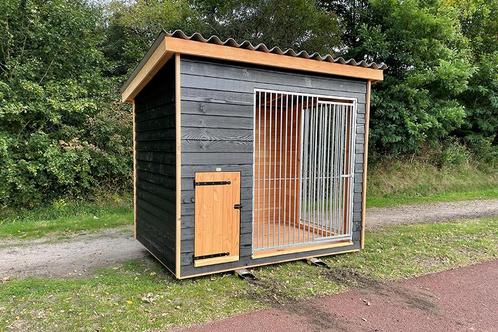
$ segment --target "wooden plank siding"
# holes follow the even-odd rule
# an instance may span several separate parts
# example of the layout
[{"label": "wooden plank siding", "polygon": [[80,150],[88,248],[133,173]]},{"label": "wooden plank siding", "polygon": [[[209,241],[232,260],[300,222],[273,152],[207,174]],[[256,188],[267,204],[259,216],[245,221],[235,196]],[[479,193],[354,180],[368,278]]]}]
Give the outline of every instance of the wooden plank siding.
[{"label": "wooden plank siding", "polygon": [[135,166],[136,188],[136,238],[163,264],[171,271],[175,271],[175,252],[176,237],[175,214],[176,210],[175,201],[176,186],[175,181],[176,172],[175,166],[175,74],[174,59],[171,59],[141,91],[135,98],[135,154],[136,162]]},{"label": "wooden plank siding", "polygon": [[[363,166],[365,110],[367,81],[272,69],[242,64],[230,63],[191,57],[183,55],[181,59],[181,153],[181,215],[182,213],[180,272],[181,278],[218,271],[223,271],[246,266],[263,265],[268,263],[356,250],[360,248]],[[267,89],[341,97],[356,98],[358,102],[355,153],[355,176],[352,184],[354,189],[353,244],[347,246],[281,255],[282,256],[252,259],[253,162],[254,89]],[[240,239],[240,260],[211,266],[194,267],[193,258],[194,254],[195,193],[193,185],[195,172],[208,171],[216,171],[217,167],[224,171],[241,171],[241,186],[240,195],[242,207],[241,212]],[[158,149],[167,149],[167,144],[153,146]]]}]

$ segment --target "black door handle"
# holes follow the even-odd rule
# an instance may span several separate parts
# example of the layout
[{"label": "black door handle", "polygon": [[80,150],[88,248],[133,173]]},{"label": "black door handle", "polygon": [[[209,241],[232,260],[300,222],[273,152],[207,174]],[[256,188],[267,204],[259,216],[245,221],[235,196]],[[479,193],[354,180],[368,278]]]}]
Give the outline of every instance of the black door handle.
[{"label": "black door handle", "polygon": [[239,209],[239,211],[242,207],[242,205],[240,204],[235,204],[234,207],[234,209]]}]

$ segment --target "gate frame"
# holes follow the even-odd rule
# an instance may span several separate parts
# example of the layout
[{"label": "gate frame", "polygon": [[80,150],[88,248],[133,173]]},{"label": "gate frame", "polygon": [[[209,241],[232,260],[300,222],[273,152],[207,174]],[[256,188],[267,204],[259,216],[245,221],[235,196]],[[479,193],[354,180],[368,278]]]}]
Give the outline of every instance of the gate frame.
[{"label": "gate frame", "polygon": [[[287,252],[300,252],[307,251],[306,247],[311,247],[307,250],[313,250],[313,247],[320,246],[328,246],[332,247],[352,244],[353,226],[354,192],[356,148],[355,142],[357,127],[357,123],[358,103],[357,98],[353,98],[316,94],[304,93],[281,90],[255,88],[253,91],[253,142],[256,142],[256,125],[257,93],[271,93],[316,98],[318,104],[323,103],[327,104],[352,106],[352,118],[351,135],[350,133],[352,153],[350,151],[350,174],[351,182],[349,190],[349,227],[348,234],[330,238],[325,238],[322,240],[314,240],[309,242],[299,243],[278,247],[256,249],[254,240],[255,212],[255,193],[256,149],[253,147],[253,163],[252,167],[253,173],[252,184],[252,213],[251,232],[252,240],[251,247],[252,257],[257,258],[281,255],[278,251],[283,250]],[[299,201],[302,202],[301,197],[302,178],[299,175]],[[324,101],[319,101],[319,98],[331,100],[335,100],[338,102]],[[301,208],[299,208],[299,222],[301,218]],[[302,131],[303,125],[301,122],[299,130]],[[266,253],[266,251],[277,251],[274,253]],[[299,141],[302,148],[302,136]]]}]

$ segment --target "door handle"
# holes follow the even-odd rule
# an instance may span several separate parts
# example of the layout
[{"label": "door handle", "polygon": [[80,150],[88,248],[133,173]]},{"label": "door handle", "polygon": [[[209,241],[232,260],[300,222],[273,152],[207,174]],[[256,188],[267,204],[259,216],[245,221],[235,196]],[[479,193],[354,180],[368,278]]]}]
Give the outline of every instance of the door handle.
[{"label": "door handle", "polygon": [[239,211],[242,207],[242,205],[240,204],[234,204],[234,209],[239,209]]}]

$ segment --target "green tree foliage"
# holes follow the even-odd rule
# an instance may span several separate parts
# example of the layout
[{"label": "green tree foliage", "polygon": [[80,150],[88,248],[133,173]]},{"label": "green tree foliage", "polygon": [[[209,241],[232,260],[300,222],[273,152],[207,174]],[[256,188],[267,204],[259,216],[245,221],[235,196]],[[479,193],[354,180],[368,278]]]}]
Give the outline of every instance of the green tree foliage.
[{"label": "green tree foliage", "polygon": [[215,34],[223,38],[234,38],[238,40],[248,40],[254,43],[264,43],[268,46],[278,46],[282,48],[289,48],[309,50],[313,52],[329,53],[336,48],[340,41],[340,32],[337,18],[334,13],[321,10],[315,0],[230,0],[226,1],[220,0],[192,0],[192,5],[205,19],[205,26],[202,32],[208,35]]},{"label": "green tree foliage", "polygon": [[383,154],[404,154],[417,152],[422,145],[438,142],[464,123],[465,109],[457,97],[467,90],[469,80],[475,70],[471,60],[468,44],[458,24],[457,13],[452,7],[442,6],[436,1],[401,0],[372,0],[368,2],[343,1],[338,8],[344,12],[342,24],[345,28],[345,56],[379,62],[385,62],[389,67],[385,72],[385,80],[375,85],[372,101],[371,143],[374,151]]},{"label": "green tree foliage", "polygon": [[106,40],[103,47],[104,53],[110,62],[109,73],[114,76],[124,75],[131,71],[148,49],[162,29],[168,31],[180,29],[188,33],[202,30],[204,25],[198,15],[185,0],[138,0],[132,3],[128,1],[114,0],[108,6],[109,15],[107,19]]},{"label": "green tree foliage", "polygon": [[469,87],[460,96],[460,101],[465,106],[466,120],[456,133],[478,156],[486,160],[491,160],[498,155],[498,34],[498,1],[492,0],[470,0],[465,2],[455,1],[448,1],[448,5],[456,7],[458,11],[463,33],[469,40],[473,60],[477,69],[469,82]]},{"label": "green tree foliage", "polygon": [[85,196],[101,186],[115,188],[129,185],[131,161],[131,119],[129,109],[119,103],[118,87],[126,78],[161,30],[182,29],[188,33],[199,32],[206,36],[216,34],[220,37],[297,49],[386,63],[385,80],[373,86],[370,150],[380,156],[419,153],[431,146],[449,147],[446,159],[456,160],[455,156],[467,156],[469,147],[488,161],[497,156],[498,107],[498,2],[494,0],[292,0],[112,0],[98,6],[96,0],[1,0],[0,6],[0,205],[12,204],[30,206],[62,196]]},{"label": "green tree foliage", "polygon": [[39,0],[3,0],[0,5],[0,117],[0,205],[13,204],[29,207],[62,195],[82,196],[93,191],[96,186],[125,184],[130,173],[130,113],[111,102],[115,94],[115,81],[102,75],[107,61],[98,46],[104,41],[101,11],[82,1],[66,0],[43,1]]}]

